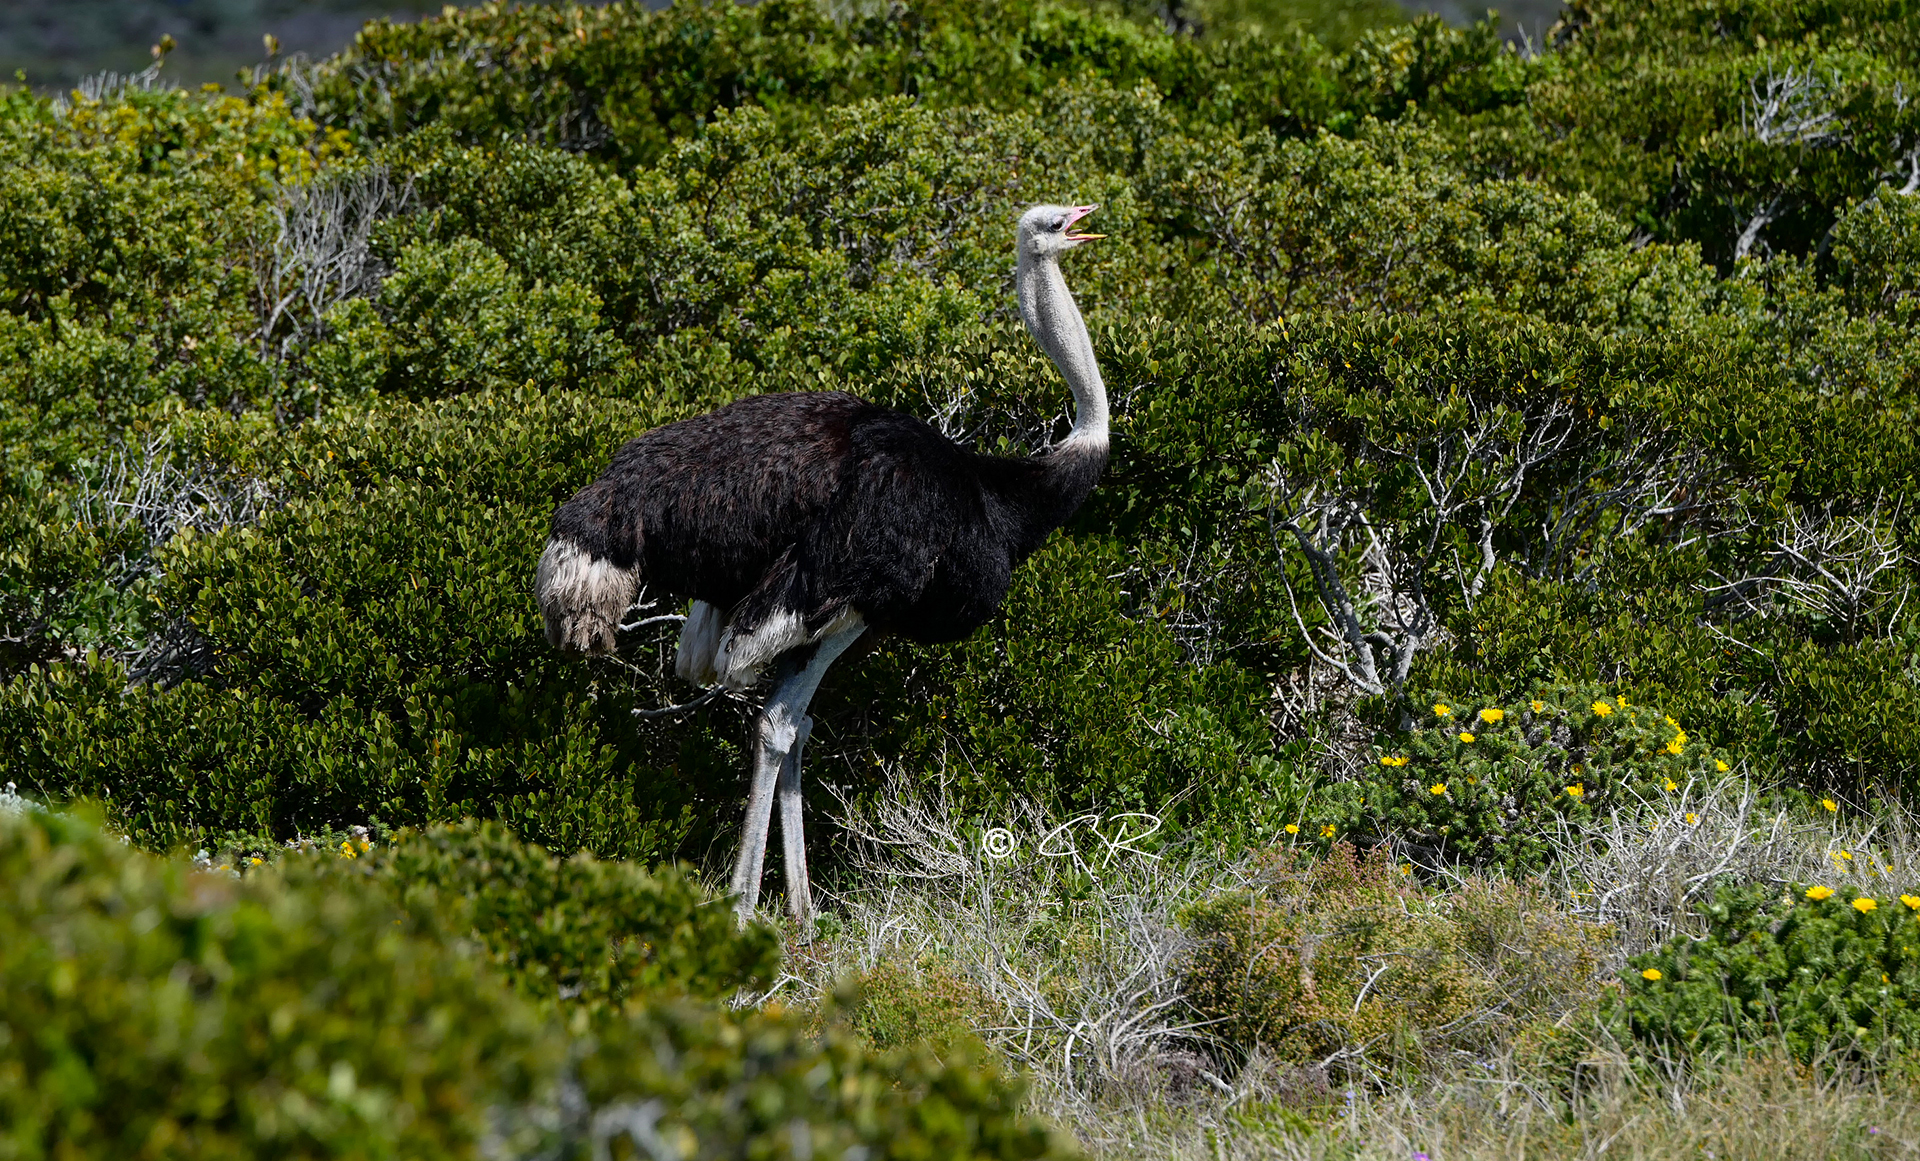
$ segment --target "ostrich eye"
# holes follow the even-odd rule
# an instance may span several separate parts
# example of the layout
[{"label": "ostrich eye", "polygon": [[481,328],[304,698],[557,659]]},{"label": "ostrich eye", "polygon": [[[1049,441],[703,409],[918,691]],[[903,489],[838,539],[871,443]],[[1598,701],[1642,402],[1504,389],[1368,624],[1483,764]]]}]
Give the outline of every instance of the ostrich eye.
[{"label": "ostrich eye", "polygon": [[1057,232],[1065,228],[1065,218],[1054,220],[1051,229]]}]

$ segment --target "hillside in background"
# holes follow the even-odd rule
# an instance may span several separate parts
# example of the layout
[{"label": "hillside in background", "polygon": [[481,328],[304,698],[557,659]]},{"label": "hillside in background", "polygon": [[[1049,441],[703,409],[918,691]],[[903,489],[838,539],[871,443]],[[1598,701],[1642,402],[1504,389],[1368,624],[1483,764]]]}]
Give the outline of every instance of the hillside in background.
[{"label": "hillside in background", "polygon": [[422,2],[390,4],[357,0],[29,0],[0,1],[0,77],[24,71],[28,84],[46,91],[63,90],[98,72],[136,73],[152,64],[151,47],[168,35],[179,45],[165,66],[171,80],[187,88],[210,82],[232,84],[237,70],[257,65],[266,58],[263,36],[275,35],[285,52],[329,56],[346,46],[366,20],[377,18],[412,20],[439,11],[440,5]]},{"label": "hillside in background", "polygon": [[[335,56],[279,59],[222,93],[132,79],[69,94],[0,90],[0,981],[0,1147],[31,1156],[591,1156],[607,1154],[928,1157],[1588,1156],[1596,1139],[1641,1156],[1893,1156],[1920,1132],[1920,812],[1920,10],[1907,0],[1579,0],[1540,42],[1363,5],[1215,8],[1196,35],[1154,11],[1045,0],[761,4],[490,7],[367,26]],[[691,689],[672,675],[680,599],[645,593],[611,658],[569,659],[548,647],[530,586],[551,513],[634,435],[756,393],[842,389],[923,418],[968,449],[1034,453],[1065,431],[1071,401],[1012,307],[1011,222],[1033,203],[1096,203],[1103,235],[1064,262],[1113,397],[1112,460],[1090,502],[1019,569],[998,616],[952,645],[878,639],[833,669],[814,705],[806,788],[820,920],[735,927],[718,893],[740,819],[755,699]]]}]

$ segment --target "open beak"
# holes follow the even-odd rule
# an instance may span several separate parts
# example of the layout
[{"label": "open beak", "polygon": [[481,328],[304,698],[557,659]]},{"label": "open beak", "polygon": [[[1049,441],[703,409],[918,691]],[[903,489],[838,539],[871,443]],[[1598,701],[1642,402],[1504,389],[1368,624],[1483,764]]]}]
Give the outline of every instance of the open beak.
[{"label": "open beak", "polygon": [[1074,224],[1098,209],[1097,205],[1072,207],[1072,216],[1068,219],[1066,239],[1071,242],[1078,243],[1102,239],[1107,236],[1103,234],[1081,233],[1072,232]]}]

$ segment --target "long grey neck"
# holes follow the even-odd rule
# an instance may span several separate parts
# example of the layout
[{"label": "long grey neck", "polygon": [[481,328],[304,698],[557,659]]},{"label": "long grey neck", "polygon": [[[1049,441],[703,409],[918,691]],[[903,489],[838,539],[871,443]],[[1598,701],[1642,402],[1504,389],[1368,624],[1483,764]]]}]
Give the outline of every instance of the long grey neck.
[{"label": "long grey neck", "polygon": [[1077,402],[1075,423],[1062,443],[1108,444],[1109,417],[1107,396],[1088,331],[1054,257],[1030,258],[1021,254],[1017,274],[1017,293],[1021,314],[1031,334],[1057,367]]}]

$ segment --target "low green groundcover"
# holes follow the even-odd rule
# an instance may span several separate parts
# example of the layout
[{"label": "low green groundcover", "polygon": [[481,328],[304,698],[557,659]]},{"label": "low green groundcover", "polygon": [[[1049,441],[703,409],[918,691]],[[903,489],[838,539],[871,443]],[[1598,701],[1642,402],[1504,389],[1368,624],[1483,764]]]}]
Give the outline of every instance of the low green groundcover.
[{"label": "low green groundcover", "polygon": [[779,1155],[1032,1158],[1060,1155],[1063,1147],[1020,1111],[1020,1088],[988,1064],[908,1050],[876,1055],[837,1027],[815,1037],[792,1015],[732,1009],[715,995],[767,978],[778,958],[769,932],[733,933],[731,912],[678,878],[581,858],[559,861],[492,828],[470,827],[403,837],[389,850],[297,853],[245,870],[206,870],[140,853],[87,819],[34,811],[0,819],[0,1158],[588,1156],[623,1135],[644,1155],[692,1158]]}]

